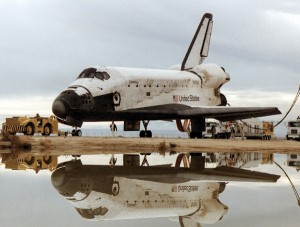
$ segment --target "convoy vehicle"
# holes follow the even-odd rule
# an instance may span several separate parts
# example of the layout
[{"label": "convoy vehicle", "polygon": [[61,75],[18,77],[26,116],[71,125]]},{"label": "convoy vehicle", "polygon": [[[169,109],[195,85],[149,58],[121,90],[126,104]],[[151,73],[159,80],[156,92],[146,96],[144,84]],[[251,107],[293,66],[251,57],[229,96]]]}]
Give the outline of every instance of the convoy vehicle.
[{"label": "convoy vehicle", "polygon": [[203,137],[206,138],[219,138],[226,139],[230,137],[230,127],[232,126],[232,122],[222,122],[212,119],[207,119],[206,122],[205,127],[205,131],[203,131]]},{"label": "convoy vehicle", "polygon": [[45,136],[49,136],[51,134],[60,134],[59,130],[58,129],[58,122],[55,116],[45,117],[40,117],[38,113],[35,117],[16,117],[6,118],[6,122],[2,124],[2,131],[7,132],[11,134],[22,133],[24,133],[24,135],[33,135],[36,133],[40,133]]},{"label": "convoy vehicle", "polygon": [[274,134],[274,127],[273,122],[263,121],[259,121],[258,119],[254,118],[250,119],[247,119],[243,121],[244,125],[243,126],[244,136],[248,139],[259,139],[270,140]]},{"label": "convoy vehicle", "polygon": [[289,140],[299,140],[300,142],[300,116],[295,120],[297,121],[289,121],[287,125],[287,130],[286,139]]},{"label": "convoy vehicle", "polygon": [[[210,119],[207,120],[205,130],[203,133],[204,138],[221,138],[226,139],[230,138],[231,133],[234,133],[234,137],[241,137],[243,136],[248,139],[263,139],[270,140],[274,134],[274,129],[273,122],[261,121],[255,118],[247,119],[240,122],[238,121],[231,121],[221,122],[216,120]],[[298,132],[300,133],[300,129]],[[300,121],[299,126],[300,128]]]},{"label": "convoy vehicle", "polygon": [[298,171],[300,170],[300,155],[295,153],[291,153],[287,154],[287,165],[293,167]]}]

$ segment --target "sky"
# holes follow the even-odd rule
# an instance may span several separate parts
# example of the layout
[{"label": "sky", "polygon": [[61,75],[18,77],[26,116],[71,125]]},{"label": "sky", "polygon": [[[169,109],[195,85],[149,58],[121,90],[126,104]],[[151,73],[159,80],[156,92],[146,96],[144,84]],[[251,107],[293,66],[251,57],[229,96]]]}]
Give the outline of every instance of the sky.
[{"label": "sky", "polygon": [[[172,0],[143,0],[139,1],[129,0],[122,1],[112,0],[89,0],[85,1],[73,0],[60,1],[56,0],[0,0],[0,28],[1,32],[0,53],[0,85],[0,117],[15,115],[32,115],[38,112],[43,115],[51,115],[52,103],[56,96],[72,82],[85,67],[96,65],[167,69],[174,65],[181,63],[201,18],[204,13],[209,12],[213,14],[214,24],[209,55],[204,63],[215,63],[224,67],[231,77],[231,81],[221,88],[231,106],[277,106],[284,113],[288,110],[295,96],[300,84],[299,74],[300,56],[300,2],[296,0],[267,0],[263,1],[255,0],[190,0],[186,1]],[[294,120],[300,113],[299,101],[287,119]],[[268,119],[279,121],[283,116],[274,116]]]}]

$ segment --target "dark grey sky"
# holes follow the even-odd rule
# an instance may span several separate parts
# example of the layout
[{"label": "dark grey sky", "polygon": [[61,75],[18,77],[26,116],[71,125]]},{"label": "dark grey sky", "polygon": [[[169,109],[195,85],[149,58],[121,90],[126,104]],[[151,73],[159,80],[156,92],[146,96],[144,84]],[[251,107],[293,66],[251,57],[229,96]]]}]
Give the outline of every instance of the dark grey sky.
[{"label": "dark grey sky", "polygon": [[[168,68],[173,65],[180,64],[201,18],[206,11],[214,14],[214,25],[209,56],[205,62],[214,62],[224,67],[231,76],[231,81],[222,89],[232,105],[278,106],[283,112],[287,110],[298,88],[299,82],[300,48],[298,44],[300,39],[300,2],[296,0],[281,1],[277,0],[243,0],[239,1],[227,0],[192,0],[186,1],[172,0],[143,0],[139,1],[93,0],[84,1],[72,0],[61,1],[17,0],[0,0],[0,28],[1,32],[0,53],[0,85],[0,114],[11,114],[20,112],[31,113],[39,112],[51,114],[51,104],[56,95],[73,81],[83,68],[94,65],[154,68]],[[300,112],[299,104],[290,118],[297,116]]]}]

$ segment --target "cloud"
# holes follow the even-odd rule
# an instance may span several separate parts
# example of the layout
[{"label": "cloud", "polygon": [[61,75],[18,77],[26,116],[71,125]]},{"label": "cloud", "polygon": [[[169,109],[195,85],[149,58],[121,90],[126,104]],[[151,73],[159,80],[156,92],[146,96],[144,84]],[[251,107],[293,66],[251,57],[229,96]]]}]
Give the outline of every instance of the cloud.
[{"label": "cloud", "polygon": [[[300,36],[300,25],[298,12],[300,5],[299,1],[270,1],[247,0],[238,1],[224,0],[200,1],[192,0],[188,2],[177,1],[136,1],[130,0],[122,1],[92,0],[84,2],[78,1],[41,1],[33,0],[23,1],[14,0],[0,2],[0,27],[1,31],[0,56],[1,60],[0,95],[1,99],[15,98],[15,102],[21,102],[24,96],[41,97],[45,99],[56,96],[71,83],[84,68],[93,65],[156,68],[168,68],[173,65],[180,64],[183,58],[203,13],[210,12],[214,14],[214,25],[209,56],[205,62],[215,62],[226,69],[231,76],[231,81],[223,87],[226,90],[242,92],[252,91],[265,92],[264,96],[268,98],[270,93],[275,95],[279,92],[285,95],[289,95],[296,91],[299,81],[298,69],[300,64],[300,51],[298,43]],[[269,105],[277,105],[272,99]],[[42,105],[33,109],[41,109]]]}]

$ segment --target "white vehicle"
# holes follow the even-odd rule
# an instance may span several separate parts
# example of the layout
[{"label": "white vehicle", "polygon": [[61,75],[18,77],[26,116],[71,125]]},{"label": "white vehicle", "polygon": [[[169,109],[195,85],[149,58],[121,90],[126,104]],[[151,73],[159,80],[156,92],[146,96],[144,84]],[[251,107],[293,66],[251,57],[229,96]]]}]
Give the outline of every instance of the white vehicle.
[{"label": "white vehicle", "polygon": [[300,154],[290,153],[288,154],[287,155],[287,165],[293,167],[298,171],[300,170]]},{"label": "white vehicle", "polygon": [[223,192],[228,181],[265,182],[276,182],[280,176],[276,175],[245,170],[228,167],[220,167],[212,169],[183,168],[154,166],[142,166],[130,165],[126,166],[82,165],[81,160],[76,160],[64,164],[54,171],[51,177],[52,183],[56,190],[71,203],[82,217],[91,220],[109,220],[132,219],[146,218],[167,217],[180,222],[182,226],[199,226],[198,223],[204,223],[211,224],[218,221],[227,213],[228,207],[219,201],[219,194]]},{"label": "white vehicle", "polygon": [[231,134],[230,128],[233,127],[233,123],[229,122],[221,122],[217,120],[209,119],[207,119],[206,122],[205,126],[205,130],[203,133],[203,137],[206,138],[217,138],[226,139],[230,138],[230,132]]},{"label": "white vehicle", "polygon": [[220,125],[219,121],[215,120],[206,119],[205,127],[205,131],[203,131],[203,137],[206,138],[212,138],[214,133],[214,135],[218,133],[219,133],[220,129]]},{"label": "white vehicle", "polygon": [[72,84],[55,99],[52,106],[52,111],[58,118],[60,122],[77,128],[82,126],[83,122],[104,121],[124,121],[124,131],[139,131],[140,127],[140,121],[142,121],[145,129],[140,132],[140,137],[152,137],[152,132],[146,129],[150,120],[176,120],[178,126],[181,119],[190,119],[191,125],[190,138],[202,138],[202,132],[205,127],[205,118],[214,118],[222,121],[280,114],[279,108],[273,107],[228,107],[226,98],[219,89],[230,80],[229,74],[221,67],[216,64],[203,64],[204,59],[208,56],[213,21],[212,14],[206,13],[203,17],[198,27],[181,65],[176,65],[167,70],[111,67],[97,66],[84,69]]},{"label": "white vehicle", "polygon": [[206,161],[206,165],[207,167],[210,162],[211,164],[210,166],[218,167],[216,166],[227,166],[239,168],[245,168],[258,167],[259,165],[266,164],[272,164],[274,160],[274,158],[273,154],[256,152],[238,153],[236,152],[232,153],[224,152],[226,153],[219,152],[221,153],[202,153],[205,157]]},{"label": "white vehicle", "polygon": [[286,139],[289,140],[299,140],[300,142],[300,117],[298,117],[296,121],[289,121],[287,125],[287,130]]}]

